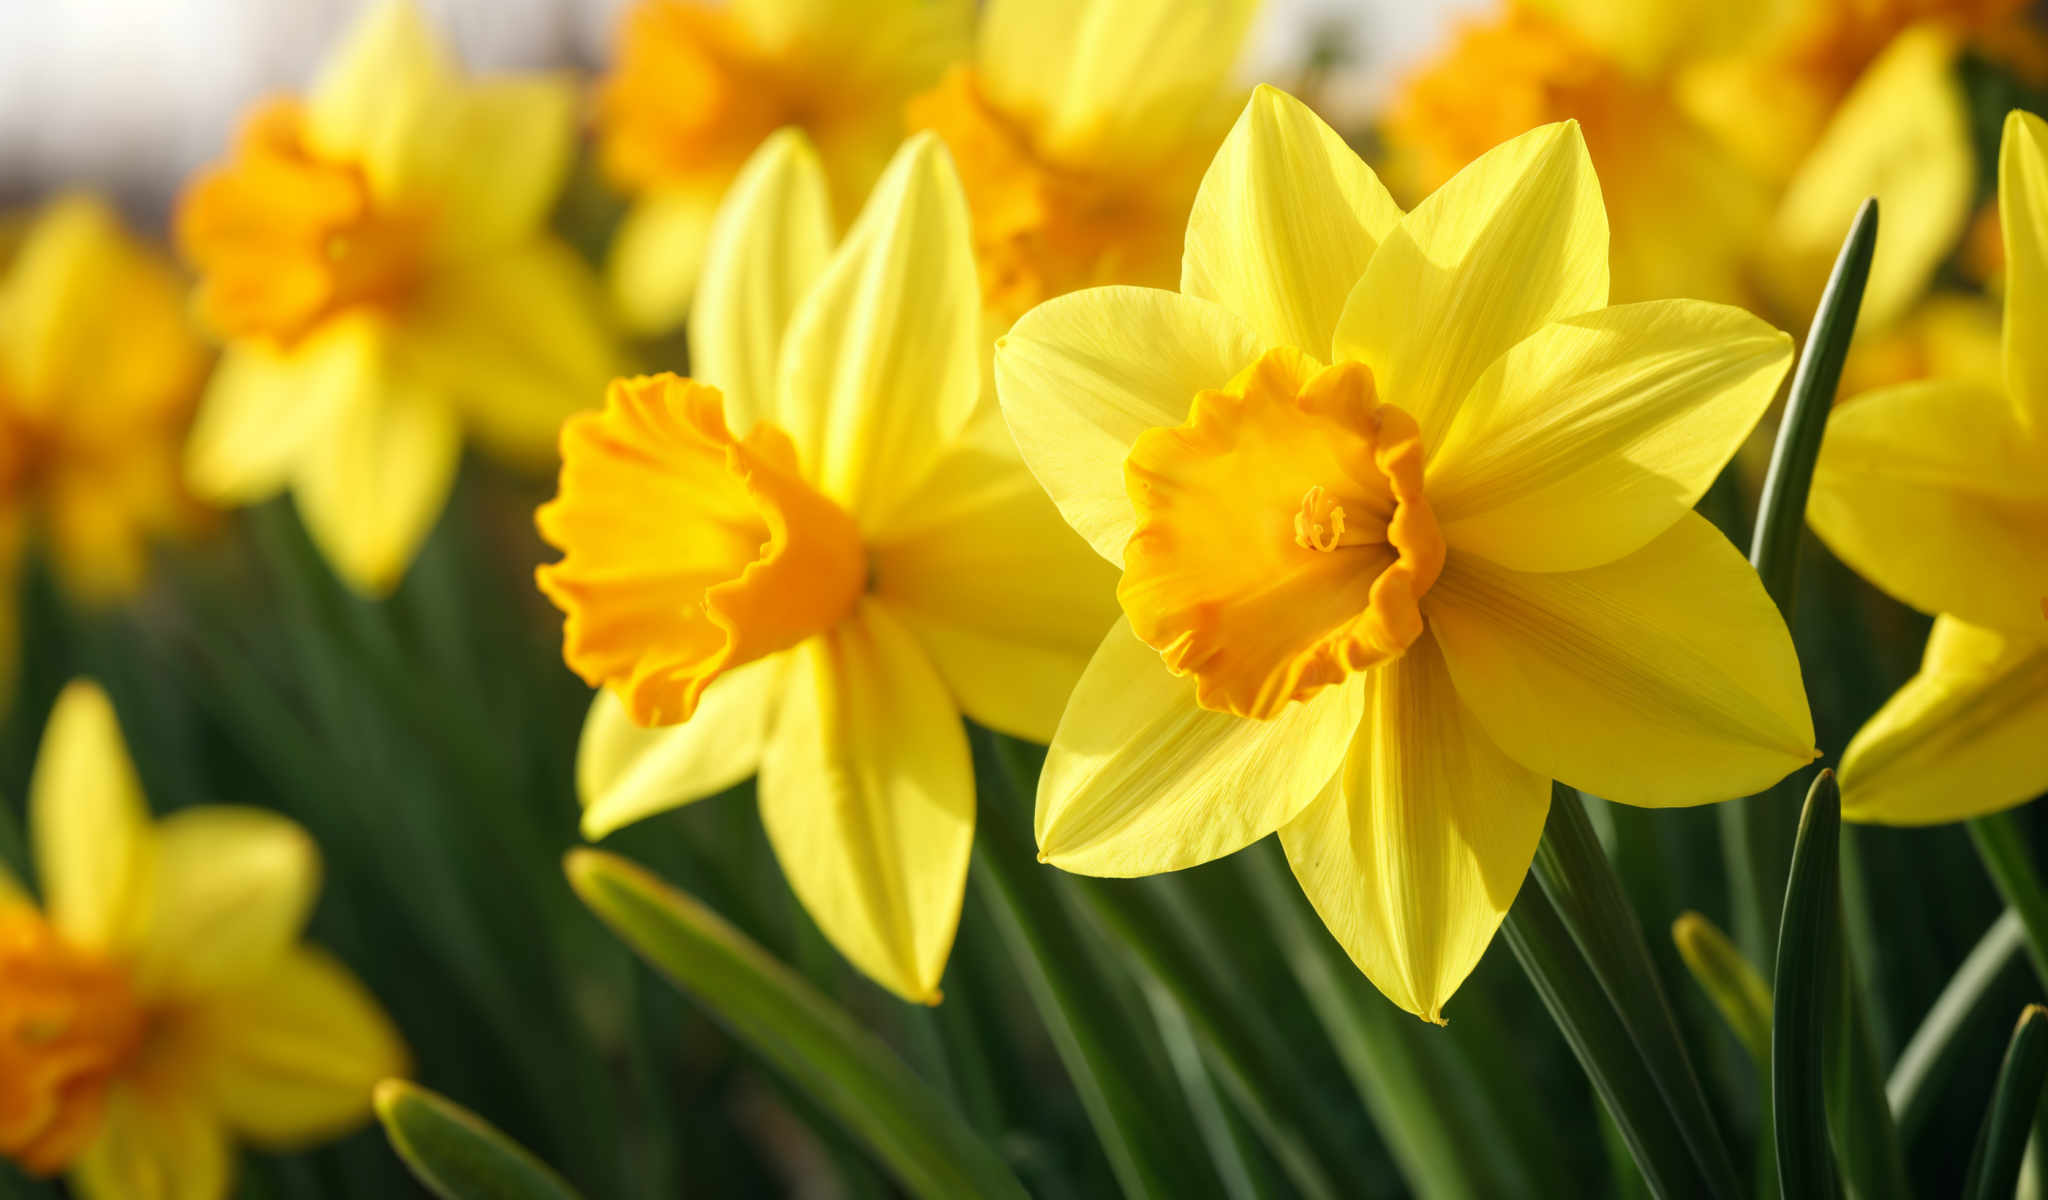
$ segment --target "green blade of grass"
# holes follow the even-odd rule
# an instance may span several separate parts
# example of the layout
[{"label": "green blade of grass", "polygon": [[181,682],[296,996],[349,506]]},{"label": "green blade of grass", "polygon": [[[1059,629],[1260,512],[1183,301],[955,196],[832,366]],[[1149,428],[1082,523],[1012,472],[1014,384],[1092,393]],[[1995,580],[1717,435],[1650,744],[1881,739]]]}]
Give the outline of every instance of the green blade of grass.
[{"label": "green blade of grass", "polygon": [[2022,1013],[2010,1041],[1992,1095],[1992,1099],[1970,1163],[1962,1193],[1966,1200],[2003,1200],[2014,1195],[2025,1147],[2041,1098],[2044,1078],[2048,1078],[2048,1008],[2030,1004]]},{"label": "green blade of grass", "polygon": [[473,1112],[433,1092],[403,1080],[387,1079],[376,1087],[373,1106],[393,1148],[421,1184],[443,1200],[578,1200],[578,1193],[537,1158]]}]

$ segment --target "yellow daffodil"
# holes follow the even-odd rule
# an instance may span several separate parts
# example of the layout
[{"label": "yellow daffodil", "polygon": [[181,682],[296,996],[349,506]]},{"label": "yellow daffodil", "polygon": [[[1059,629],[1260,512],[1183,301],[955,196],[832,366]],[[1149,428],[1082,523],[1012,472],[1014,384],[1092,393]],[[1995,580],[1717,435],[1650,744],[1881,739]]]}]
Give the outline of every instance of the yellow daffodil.
[{"label": "yellow daffodil", "polygon": [[0,682],[15,651],[15,575],[31,529],[40,526],[69,590],[91,602],[130,594],[144,579],[149,535],[189,529],[198,513],[180,483],[181,442],[208,365],[207,349],[186,322],[182,285],[165,258],[126,234],[114,212],[97,200],[79,194],[54,201],[27,220],[10,246],[0,247]]},{"label": "yellow daffodil", "polygon": [[1767,407],[1790,360],[1789,338],[1740,310],[1686,299],[1608,307],[1607,217],[1578,127],[1546,125],[1487,152],[1404,216],[1369,167],[1297,100],[1261,87],[1202,180],[1187,230],[1180,292],[1123,287],[1084,290],[1033,309],[997,347],[1000,402],[1026,461],[1074,528],[1122,571],[1122,620],[1096,650],[1061,719],[1041,778],[1036,833],[1044,859],[1078,873],[1125,877],[1189,868],[1278,831],[1299,883],[1360,968],[1401,1007],[1432,1020],[1484,950],[1531,863],[1554,778],[1616,801],[1653,806],[1695,804],[1751,793],[1813,758],[1812,728],[1788,632],[1745,559],[1690,507]]},{"label": "yellow daffodil", "polygon": [[2048,791],[2048,352],[2039,335],[2048,319],[2048,123],[2015,111],[2005,123],[1999,174],[1999,205],[2007,257],[2002,386],[1965,376],[1907,384],[1870,393],[1842,404],[1829,421],[1814,481],[1808,516],[1835,554],[1887,592],[1936,618],[1921,670],[1854,738],[1842,760],[1843,812],[1849,819],[1894,824],[1940,823],[2003,809]]},{"label": "yellow daffodil", "polygon": [[774,134],[741,174],[719,215],[689,328],[696,378],[668,375],[615,381],[603,412],[574,417],[564,429],[560,496],[539,512],[541,532],[565,557],[539,571],[540,586],[566,614],[565,659],[589,684],[603,686],[585,729],[578,763],[587,837],[758,777],[761,817],[794,893],[852,963],[903,998],[933,1003],[958,920],[975,819],[973,778],[961,713],[998,730],[1045,741],[1112,608],[1110,576],[1066,527],[1018,460],[992,399],[981,397],[984,346],[967,206],[943,145],[924,134],[904,145],[836,251],[821,160],[797,131]]},{"label": "yellow daffodil", "polygon": [[228,343],[195,425],[187,467],[196,490],[225,503],[251,503],[289,487],[315,541],[346,580],[373,594],[395,587],[433,524],[454,482],[465,430],[498,454],[532,467],[550,463],[555,430],[617,367],[599,286],[569,248],[545,231],[548,212],[570,166],[576,97],[568,80],[538,77],[472,81],[462,78],[409,2],[390,0],[368,13],[307,98],[267,101],[251,115],[229,159],[192,182],[177,211],[178,240],[202,275],[198,307]]},{"label": "yellow daffodil", "polygon": [[1212,155],[1236,98],[1224,90],[1257,3],[1250,0],[992,0],[984,12],[971,63],[956,66],[935,89],[910,103],[910,123],[943,136],[957,160],[973,215],[983,290],[998,333],[1031,305],[1077,288],[1110,283],[1170,285],[1179,267],[1179,238],[1202,168]]},{"label": "yellow daffodil", "polygon": [[634,197],[610,255],[608,270],[614,299],[628,323],[642,333],[660,333],[683,322],[704,259],[710,222],[740,167],[773,131],[788,124],[803,128],[824,157],[837,213],[853,213],[904,133],[903,104],[964,52],[972,10],[971,0],[874,0],[858,4],[828,0],[637,0],[620,24],[616,64],[600,89],[597,112],[603,165],[613,182]]},{"label": "yellow daffodil", "polygon": [[380,1077],[405,1070],[406,1052],[377,1003],[339,961],[297,940],[318,889],[318,851],[301,827],[265,809],[190,807],[152,824],[111,705],[97,687],[81,681],[64,690],[49,721],[30,788],[30,824],[43,907],[0,870],[0,1153],[35,1175],[68,1170],[74,1190],[89,1200],[220,1200],[230,1194],[234,1141],[285,1149],[335,1136],[369,1118],[371,1090]]}]

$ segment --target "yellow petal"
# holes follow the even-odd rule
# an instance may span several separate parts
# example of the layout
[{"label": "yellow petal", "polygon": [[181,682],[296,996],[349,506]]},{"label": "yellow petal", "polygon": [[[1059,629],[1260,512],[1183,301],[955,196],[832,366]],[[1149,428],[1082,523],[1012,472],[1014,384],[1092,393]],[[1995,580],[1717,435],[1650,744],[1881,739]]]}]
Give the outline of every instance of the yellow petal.
[{"label": "yellow petal", "polygon": [[1611,800],[1650,807],[1695,804],[1754,794],[1815,757],[1812,723],[1790,635],[1751,567],[1703,517],[1687,512],[1669,530],[1632,555],[1599,567],[1573,572],[1521,573],[1455,553],[1424,605],[1462,699],[1500,748],[1530,769]]},{"label": "yellow petal", "polygon": [[1858,327],[1875,330],[1898,318],[1925,291],[1935,270],[1953,249],[1968,220],[1977,183],[1967,104],[1956,69],[1958,49],[1953,32],[1925,25],[1897,37],[1850,91],[1786,188],[1760,256],[1782,305],[1806,312],[1817,300],[1854,213],[1867,196],[1878,197],[1884,231],[1871,264]]},{"label": "yellow petal", "polygon": [[1461,702],[1433,640],[1425,636],[1401,658],[1370,672],[1368,709],[1339,771],[1316,800],[1279,831],[1294,874],[1328,928],[1367,977],[1397,1005],[1441,1025],[1443,1006],[1483,954],[1528,872],[1548,810],[1550,781],[1503,754]]},{"label": "yellow petal", "polygon": [[1998,208],[2005,250],[2006,273],[2003,357],[2006,386],[2023,425],[2036,435],[2048,434],[2048,350],[2042,347],[2038,332],[2048,325],[2048,127],[2039,116],[2015,110],[2007,116],[2000,149]]},{"label": "yellow petal", "polygon": [[361,591],[378,596],[395,588],[434,524],[452,487],[460,457],[462,431],[454,409],[443,396],[402,373],[385,371],[374,387],[353,397],[327,442],[301,464],[294,475],[294,497],[310,535],[342,578]]},{"label": "yellow petal", "polygon": [[1127,621],[1118,621],[1087,666],[1053,738],[1039,783],[1035,828],[1042,859],[1075,873],[1122,878],[1183,869],[1229,854],[1279,828],[1314,799],[1338,767],[1364,706],[1364,686],[1356,680],[1326,689],[1308,701],[1287,704],[1273,720],[1253,720],[1198,707],[1194,679],[1169,674],[1158,653],[1133,635]]},{"label": "yellow petal", "polygon": [[1257,89],[1204,175],[1188,224],[1181,292],[1223,305],[1247,319],[1266,348],[1290,346],[1325,359],[1341,310],[1380,242],[1403,215],[1382,183],[1341,137],[1296,98],[1263,85]]},{"label": "yellow petal", "polygon": [[366,161],[374,183],[387,186],[426,110],[451,84],[454,67],[412,0],[382,0],[360,16],[343,42],[324,67],[307,100],[308,135],[318,152],[337,159]]},{"label": "yellow petal", "polygon": [[561,424],[570,413],[600,405],[606,384],[621,366],[621,352],[606,313],[600,285],[585,263],[563,243],[547,238],[437,271],[409,305],[396,348],[401,362],[436,390],[450,397],[481,444],[502,458],[531,469],[553,465]]},{"label": "yellow petal", "polygon": [[346,317],[326,323],[289,349],[258,340],[240,340],[225,352],[207,388],[186,446],[186,481],[200,496],[224,505],[256,503],[283,489],[300,462],[323,450],[347,407],[378,373],[386,335],[383,323],[368,317]]},{"label": "yellow petal", "polygon": [[391,187],[393,200],[401,205],[416,200],[434,214],[434,249],[443,259],[491,251],[541,232],[566,179],[575,149],[577,92],[569,77],[535,75],[457,84],[435,100],[405,143],[403,159]]},{"label": "yellow petal", "polygon": [[133,925],[150,866],[149,814],[112,705],[98,685],[82,680],[70,683],[59,696],[45,728],[30,784],[28,821],[37,873],[49,917],[67,939],[85,948],[106,948],[122,940]]},{"label": "yellow petal", "polygon": [[1171,152],[1200,127],[1237,58],[1257,5],[1249,0],[992,0],[984,12],[974,61],[979,84],[992,103],[1033,134],[1034,145],[1049,158],[1071,167],[1130,170]]},{"label": "yellow petal", "polygon": [[985,726],[1041,743],[1050,741],[1069,693],[1101,637],[1116,618],[1115,574],[1065,523],[1020,461],[999,413],[987,402],[963,439],[916,490],[897,524],[877,534],[868,549],[873,593],[915,634],[966,714]]},{"label": "yellow petal", "polygon": [[1576,570],[1612,561],[1643,546],[1691,508],[1763,415],[1792,359],[1791,338],[1740,309],[1690,300],[1668,300],[1613,307],[1550,324],[1516,345],[1483,374],[1456,411],[1428,467],[1428,495],[1446,542],[1456,552],[1475,553],[1522,571]]},{"label": "yellow petal", "polygon": [[793,313],[823,272],[833,249],[834,228],[826,173],[817,152],[800,131],[789,127],[770,136],[748,161],[729,190],[713,224],[689,329],[693,377],[719,388],[725,397],[728,422],[743,431],[774,412],[776,376],[785,330]]},{"label": "yellow petal", "polygon": [[732,11],[750,34],[752,43],[769,59],[829,62],[835,72],[897,94],[929,81],[967,51],[974,6],[969,0],[871,0],[853,5],[841,0],[733,0]]},{"label": "yellow petal", "polygon": [[69,1173],[69,1183],[84,1200],[227,1200],[235,1167],[225,1128],[193,1081],[170,1078],[170,1072],[156,1071],[146,1078],[118,1085],[110,1092],[101,1131]]},{"label": "yellow petal", "polygon": [[1924,825],[1965,819],[2019,805],[2048,790],[2048,641],[1987,630],[1944,615],[1936,620],[1920,671],[1853,737],[1842,763],[1843,815],[1850,820],[1897,825]]},{"label": "yellow petal", "polygon": [[1383,241],[1346,303],[1335,334],[1336,359],[1362,361],[1373,370],[1380,397],[1417,417],[1427,445],[1434,445],[1466,391],[1495,358],[1547,323],[1603,307],[1608,299],[1608,226],[1597,177],[1575,120],[1534,129],[1490,150],[1420,203]]},{"label": "yellow petal", "polygon": [[1711,4],[1662,3],[1639,0],[1530,0],[1530,6],[1568,24],[1607,55],[1643,76],[1725,52],[1768,45],[1767,38],[1781,29],[1795,6],[1780,0],[1726,0]]},{"label": "yellow petal", "polygon": [[974,825],[974,783],[965,731],[941,680],[908,633],[874,603],[865,603],[848,622],[794,650],[789,690],[762,766],[759,788],[762,817],[772,845],[797,897],[835,946],[870,978],[909,1001],[934,1004],[960,913]]},{"label": "yellow petal", "polygon": [[135,957],[136,987],[146,996],[164,999],[191,998],[243,986],[271,971],[298,937],[319,889],[319,851],[303,827],[280,814],[248,806],[193,806],[168,815],[156,826],[152,866]]},{"label": "yellow petal", "polygon": [[407,1055],[397,1031],[376,1000],[341,962],[317,948],[295,947],[245,986],[192,1007],[178,1023],[175,1034],[197,1077],[192,1081],[235,1134],[270,1149],[296,1149],[346,1132],[369,1119],[371,1090],[379,1080],[407,1072]]},{"label": "yellow petal", "polygon": [[1878,391],[1841,405],[1829,418],[1807,512],[1814,529],[1838,556],[1885,591],[1927,613],[1952,613],[1967,621],[2029,636],[2043,627],[2042,601],[2048,594],[2048,554],[2043,554],[2043,530],[2048,528],[2048,451],[2021,435],[2005,397],[1976,385],[1929,380]]},{"label": "yellow petal", "polygon": [[618,697],[608,689],[598,692],[584,725],[577,760],[578,793],[584,808],[581,832],[592,841],[643,818],[724,791],[756,773],[777,707],[787,683],[788,657],[778,653],[722,674],[706,689],[692,717],[678,725],[644,727],[633,722]]},{"label": "yellow petal", "polygon": [[780,365],[776,416],[793,437],[805,474],[868,529],[875,528],[966,424],[976,405],[981,379],[980,295],[966,203],[949,157],[935,135],[921,134],[904,143],[819,281],[791,318]]},{"label": "yellow petal", "polygon": [[1028,312],[996,346],[996,388],[1004,414],[1026,464],[1068,522],[1103,557],[1119,565],[1136,521],[1124,483],[1124,464],[1132,443],[1147,429],[1182,424],[1198,391],[1224,386],[1261,353],[1258,338],[1238,317],[1220,306],[1172,292],[1134,287],[1103,287],[1056,298]]},{"label": "yellow petal", "polygon": [[627,210],[615,234],[605,262],[610,297],[627,328],[643,337],[663,334],[681,325],[688,316],[709,246],[710,230],[719,206],[720,192],[713,188],[680,188],[650,192],[636,200]]}]

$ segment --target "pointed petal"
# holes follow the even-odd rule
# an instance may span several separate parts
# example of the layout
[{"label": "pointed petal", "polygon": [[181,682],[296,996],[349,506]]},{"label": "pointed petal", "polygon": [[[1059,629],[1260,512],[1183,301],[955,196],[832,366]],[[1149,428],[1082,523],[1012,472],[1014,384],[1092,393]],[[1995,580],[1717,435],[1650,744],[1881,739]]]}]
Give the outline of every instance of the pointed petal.
[{"label": "pointed petal", "polygon": [[895,93],[928,82],[967,52],[975,13],[971,0],[873,0],[852,5],[840,0],[733,0],[733,11],[765,57],[775,60],[826,61],[846,76]]},{"label": "pointed petal", "polygon": [[1841,767],[1845,819],[1895,825],[1922,825],[1961,820],[2014,807],[2048,790],[2048,640],[2018,637],[1938,616],[1919,672],[1852,738]]},{"label": "pointed petal", "polygon": [[2048,124],[2034,114],[2013,110],[2006,119],[2000,150],[1998,208],[2005,250],[2006,284],[2003,355],[2005,384],[2024,427],[2037,436],[2048,435],[2048,348],[2044,348],[2037,333],[2048,326]]},{"label": "pointed petal", "polygon": [[1276,830],[1312,801],[1338,767],[1363,708],[1363,687],[1357,681],[1327,689],[1307,702],[1289,703],[1273,721],[1253,720],[1198,707],[1193,679],[1168,673],[1158,653],[1131,633],[1128,622],[1120,619],[1087,666],[1053,738],[1039,783],[1035,828],[1043,860],[1075,873],[1116,877],[1141,876],[1192,867],[1236,851]]},{"label": "pointed petal", "polygon": [[949,155],[934,135],[921,134],[904,143],[817,285],[793,315],[783,349],[775,414],[792,436],[806,474],[868,529],[885,520],[908,486],[924,475],[973,413],[981,381],[980,295],[966,203]]},{"label": "pointed petal", "polygon": [[153,859],[135,955],[136,986],[143,995],[161,999],[187,999],[243,986],[271,971],[297,938],[316,898],[320,879],[320,853],[305,830],[292,820],[264,809],[234,806],[193,806],[162,818],[155,830]]},{"label": "pointed petal", "polygon": [[409,305],[397,349],[406,370],[450,398],[481,444],[505,460],[534,470],[554,464],[561,423],[572,413],[600,405],[606,383],[622,367],[622,355],[595,275],[567,245],[547,238],[455,265],[436,273]]},{"label": "pointed petal", "polygon": [[1032,133],[1034,145],[1051,160],[1076,168],[1133,170],[1176,150],[1200,126],[1238,57],[1257,5],[1249,0],[992,0],[983,15],[975,59],[976,81],[995,106]]},{"label": "pointed petal", "polygon": [[723,674],[706,689],[693,716],[680,725],[644,727],[633,722],[619,698],[608,689],[598,692],[584,726],[577,759],[577,785],[583,806],[582,833],[593,841],[643,818],[724,791],[756,773],[786,681],[788,660],[786,655],[772,655]]},{"label": "pointed petal", "polygon": [[369,1119],[371,1091],[378,1081],[407,1072],[407,1055],[399,1034],[374,997],[341,962],[317,948],[294,947],[246,986],[192,1007],[176,1029],[180,1050],[189,1053],[199,1087],[214,1110],[237,1135],[270,1149],[296,1149],[346,1132]]},{"label": "pointed petal", "polygon": [[1789,632],[1751,567],[1706,519],[1687,512],[1669,530],[1632,555],[1600,567],[1570,572],[1520,573],[1472,556],[1453,557],[1424,606],[1461,697],[1496,743],[1530,770],[1614,801],[1651,807],[1696,804],[1754,794],[1815,757],[1812,722]]},{"label": "pointed petal", "polygon": [[1927,613],[1952,613],[1967,621],[2030,636],[2042,629],[2042,600],[2048,597],[2048,554],[2042,553],[2043,530],[2048,528],[2048,452],[2019,431],[2006,398],[1979,385],[1930,380],[1881,390],[1843,404],[1829,417],[1807,512],[1813,527],[1838,557],[1890,594]]},{"label": "pointed petal", "polygon": [[1335,360],[1358,360],[1371,367],[1380,396],[1416,417],[1427,446],[1435,445],[1461,399],[1495,358],[1547,323],[1603,307],[1608,299],[1608,226],[1597,178],[1576,121],[1539,127],[1490,150],[1425,199],[1384,239],[1345,305],[1335,335]]},{"label": "pointed petal", "polygon": [[452,404],[413,375],[386,369],[371,389],[354,395],[327,443],[298,466],[294,479],[294,498],[310,535],[341,577],[366,594],[382,595],[395,588],[434,525],[453,486],[461,452],[461,427]]},{"label": "pointed petal", "polygon": [[1326,358],[1340,311],[1380,242],[1398,223],[1402,213],[1376,175],[1333,130],[1296,98],[1263,84],[1257,89],[1204,175],[1189,218],[1181,293],[1216,302],[1245,317],[1266,347],[1290,346]]},{"label": "pointed petal", "polygon": [[776,375],[784,334],[793,313],[824,271],[833,250],[834,227],[826,174],[817,152],[800,131],[788,127],[770,136],[748,161],[729,190],[713,224],[689,331],[693,377],[719,388],[725,397],[728,423],[742,432],[774,411]]},{"label": "pointed petal", "polygon": [[1363,973],[1393,1002],[1428,1021],[1443,1024],[1442,1007],[1470,972],[1489,943],[1528,872],[1548,811],[1550,781],[1513,761],[1496,746],[1461,702],[1432,638],[1423,637],[1401,658],[1370,672],[1368,709],[1340,770],[1318,798],[1279,832],[1294,874],[1325,923]]},{"label": "pointed petal", "polygon": [[325,64],[307,99],[308,137],[321,153],[342,160],[366,160],[374,181],[387,185],[415,128],[432,102],[451,84],[455,68],[412,0],[382,0],[358,18],[339,48]]},{"label": "pointed petal", "polygon": [[606,260],[606,280],[612,301],[626,327],[645,338],[665,334],[684,324],[699,282],[721,193],[714,187],[653,191],[631,203],[615,232]]},{"label": "pointed petal", "polygon": [[342,318],[326,323],[289,349],[254,340],[239,341],[227,349],[209,382],[186,447],[186,482],[203,498],[226,506],[265,500],[285,486],[297,465],[321,449],[353,397],[370,385],[382,358],[385,334],[382,323],[366,318]]},{"label": "pointed petal", "polygon": [[798,898],[836,947],[871,978],[909,1001],[934,1004],[959,917],[975,822],[973,776],[964,728],[941,680],[907,631],[876,604],[864,602],[852,619],[793,650],[789,690],[762,766],[759,788],[762,817],[773,848]]},{"label": "pointed petal", "polygon": [[37,874],[50,920],[67,939],[85,948],[102,949],[121,942],[134,925],[150,862],[149,814],[112,705],[98,685],[84,680],[71,682],[60,695],[46,725],[30,784],[28,820]]},{"label": "pointed petal", "polygon": [[575,148],[577,92],[567,75],[530,75],[461,83],[443,90],[409,134],[389,187],[395,203],[416,201],[434,213],[434,250],[444,258],[456,258],[505,247],[541,233],[567,178]]},{"label": "pointed petal", "polygon": [[1051,740],[1067,698],[1103,633],[1116,620],[1115,574],[1066,524],[1019,459],[998,411],[988,402],[969,428],[968,434],[919,487],[903,510],[908,520],[877,535],[868,551],[874,594],[917,637],[966,714],[985,726],[1041,743]]},{"label": "pointed petal", "polygon": [[207,1105],[203,1093],[159,1069],[141,1079],[116,1085],[110,1093],[101,1131],[69,1173],[69,1184],[85,1200],[219,1200],[230,1195],[235,1166],[225,1127]]},{"label": "pointed petal", "polygon": [[1182,424],[1198,391],[1224,386],[1261,353],[1257,337],[1238,317],[1218,305],[1163,290],[1106,286],[1058,297],[1028,312],[997,344],[995,371],[1001,407],[1025,462],[1067,521],[1103,557],[1119,565],[1136,520],[1124,484],[1124,464],[1133,441],[1147,429]]},{"label": "pointed petal", "polygon": [[1766,411],[1791,361],[1791,338],[1739,309],[1687,299],[1616,306],[1553,323],[1524,339],[1487,369],[1459,407],[1429,465],[1429,498],[1448,546],[1520,570],[1574,570],[1610,562],[1643,546],[1691,508]]}]

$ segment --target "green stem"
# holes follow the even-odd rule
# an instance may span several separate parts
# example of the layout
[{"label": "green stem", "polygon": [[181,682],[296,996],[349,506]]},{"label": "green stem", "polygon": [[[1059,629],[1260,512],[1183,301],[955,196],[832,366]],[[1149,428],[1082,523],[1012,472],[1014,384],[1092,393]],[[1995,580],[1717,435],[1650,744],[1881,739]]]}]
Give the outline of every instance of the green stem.
[{"label": "green stem", "polygon": [[2011,812],[2002,812],[1970,820],[1967,824],[1969,835],[1993,884],[2022,926],[2028,957],[2038,979],[2048,987],[2048,896]]},{"label": "green stem", "polygon": [[1951,1076],[1965,1047],[1960,1035],[1991,999],[1994,984],[2005,975],[2027,942],[2018,914],[2008,909],[1993,923],[1942,990],[1893,1066],[1886,1091],[1900,1133],[1909,1138],[1918,1132],[1932,1112],[1941,1084]]}]

